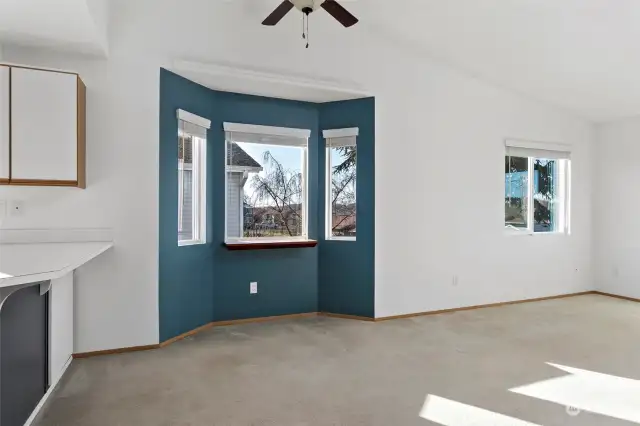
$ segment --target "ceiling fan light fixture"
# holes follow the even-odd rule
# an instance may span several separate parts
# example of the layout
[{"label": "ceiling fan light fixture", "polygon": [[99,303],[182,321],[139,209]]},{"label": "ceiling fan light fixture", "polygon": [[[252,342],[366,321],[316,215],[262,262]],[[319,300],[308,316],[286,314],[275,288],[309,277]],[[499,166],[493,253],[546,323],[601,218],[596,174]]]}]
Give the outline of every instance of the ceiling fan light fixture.
[{"label": "ceiling fan light fixture", "polygon": [[268,26],[274,26],[294,7],[301,11],[307,18],[311,13],[319,8],[323,9],[327,12],[345,27],[351,27],[357,23],[359,20],[335,0],[283,0],[283,2],[264,20],[262,24]]}]

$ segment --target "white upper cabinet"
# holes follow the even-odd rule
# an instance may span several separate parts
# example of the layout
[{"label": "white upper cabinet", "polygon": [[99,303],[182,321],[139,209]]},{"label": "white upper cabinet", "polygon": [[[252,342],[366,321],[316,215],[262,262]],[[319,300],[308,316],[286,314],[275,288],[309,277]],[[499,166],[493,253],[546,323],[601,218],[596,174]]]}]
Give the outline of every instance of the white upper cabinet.
[{"label": "white upper cabinet", "polygon": [[0,183],[7,183],[10,176],[10,118],[9,92],[10,93],[9,79],[10,69],[9,67],[0,65]]},{"label": "white upper cabinet", "polygon": [[69,182],[77,182],[78,178],[78,76],[73,74],[12,67],[11,72],[11,183],[18,183],[22,181]]}]

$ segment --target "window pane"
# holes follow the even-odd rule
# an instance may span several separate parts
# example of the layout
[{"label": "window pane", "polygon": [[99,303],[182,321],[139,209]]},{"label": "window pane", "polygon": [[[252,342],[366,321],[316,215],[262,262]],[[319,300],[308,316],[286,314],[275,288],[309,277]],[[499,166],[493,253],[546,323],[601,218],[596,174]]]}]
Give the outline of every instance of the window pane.
[{"label": "window pane", "polygon": [[178,203],[179,207],[178,222],[178,241],[194,240],[193,227],[194,219],[193,204],[194,198],[193,187],[193,138],[189,136],[180,135],[178,139],[179,143],[178,156],[178,172],[179,198]]},{"label": "window pane", "polygon": [[200,137],[206,134],[206,129],[179,119],[178,135],[178,245],[206,244],[206,201],[205,197],[206,181],[206,138]]},{"label": "window pane", "polygon": [[505,156],[505,227],[510,228],[527,229],[527,224],[528,186],[528,158],[524,157],[517,157]]},{"label": "window pane", "polygon": [[540,159],[536,158],[534,161],[534,232],[554,232],[560,229],[561,217],[563,210],[562,199],[559,193],[560,188],[559,175],[561,160],[556,160]]},{"label": "window pane", "polygon": [[330,236],[335,237],[356,237],[356,162],[357,146],[345,146],[347,147],[329,148],[327,151],[329,166],[329,171],[330,193],[329,197],[330,213],[331,217],[329,222],[330,230]]},{"label": "window pane", "polygon": [[299,237],[306,234],[303,217],[305,197],[303,172],[304,174],[305,148],[238,142],[227,142],[227,183],[226,208],[227,238],[278,238]]}]

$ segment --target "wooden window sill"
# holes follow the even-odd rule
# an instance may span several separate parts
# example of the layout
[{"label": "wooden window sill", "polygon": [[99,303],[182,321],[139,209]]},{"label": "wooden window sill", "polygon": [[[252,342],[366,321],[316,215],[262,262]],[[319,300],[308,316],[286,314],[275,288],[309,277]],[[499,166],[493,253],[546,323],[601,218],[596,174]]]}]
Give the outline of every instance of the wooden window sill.
[{"label": "wooden window sill", "polygon": [[288,241],[285,240],[281,241],[233,241],[222,243],[229,250],[235,251],[242,250],[257,250],[274,249],[297,248],[305,248],[314,247],[318,244],[316,240],[294,240]]}]

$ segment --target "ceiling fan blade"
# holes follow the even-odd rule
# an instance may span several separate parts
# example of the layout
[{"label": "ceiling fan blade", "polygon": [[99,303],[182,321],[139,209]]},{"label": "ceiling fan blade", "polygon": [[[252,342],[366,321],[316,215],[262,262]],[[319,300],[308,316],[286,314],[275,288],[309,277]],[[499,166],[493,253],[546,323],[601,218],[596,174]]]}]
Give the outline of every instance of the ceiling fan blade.
[{"label": "ceiling fan blade", "polygon": [[335,0],[326,0],[321,4],[321,8],[322,7],[345,27],[350,27],[354,25],[358,22],[358,19],[348,11]]},{"label": "ceiling fan blade", "polygon": [[293,3],[289,0],[284,0],[262,23],[263,25],[270,26],[274,26],[294,7]]}]

